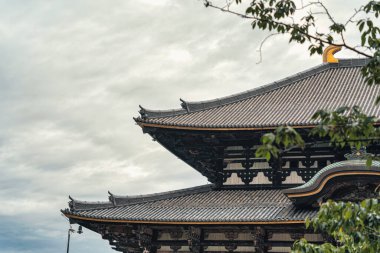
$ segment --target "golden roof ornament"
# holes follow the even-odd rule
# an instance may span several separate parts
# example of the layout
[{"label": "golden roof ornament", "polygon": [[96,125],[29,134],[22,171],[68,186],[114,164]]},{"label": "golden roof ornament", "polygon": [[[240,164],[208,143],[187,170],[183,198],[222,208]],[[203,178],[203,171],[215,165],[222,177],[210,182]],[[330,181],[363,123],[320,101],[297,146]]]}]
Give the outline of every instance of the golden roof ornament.
[{"label": "golden roof ornament", "polygon": [[323,55],[323,62],[326,63],[338,63],[339,61],[338,59],[334,57],[334,54],[340,51],[343,48],[340,46],[330,45],[324,50]]}]

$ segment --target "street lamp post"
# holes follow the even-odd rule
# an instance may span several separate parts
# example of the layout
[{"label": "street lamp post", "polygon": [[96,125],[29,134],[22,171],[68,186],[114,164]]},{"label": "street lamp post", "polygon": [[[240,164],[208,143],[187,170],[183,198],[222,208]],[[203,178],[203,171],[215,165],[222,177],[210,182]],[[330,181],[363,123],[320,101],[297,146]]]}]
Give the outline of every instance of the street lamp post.
[{"label": "street lamp post", "polygon": [[70,227],[68,230],[68,234],[67,247],[67,253],[69,253],[70,241],[71,233],[75,232],[75,230]]},{"label": "street lamp post", "polygon": [[69,227],[68,232],[67,249],[67,253],[69,253],[70,243],[71,233],[73,233],[78,232],[76,233],[81,234],[83,233],[82,226],[79,226],[78,231],[75,231],[70,225],[70,229]]}]

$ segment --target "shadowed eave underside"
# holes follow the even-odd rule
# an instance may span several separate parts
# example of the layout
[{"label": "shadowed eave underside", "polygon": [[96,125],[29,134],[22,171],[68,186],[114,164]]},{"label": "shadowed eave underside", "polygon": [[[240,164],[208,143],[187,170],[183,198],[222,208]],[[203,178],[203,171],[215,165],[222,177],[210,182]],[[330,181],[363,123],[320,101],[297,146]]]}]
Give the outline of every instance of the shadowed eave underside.
[{"label": "shadowed eave underside", "polygon": [[352,106],[357,105],[361,107],[366,114],[380,117],[380,107],[374,107],[376,97],[380,92],[380,87],[366,85],[361,74],[361,67],[368,63],[368,59],[342,59],[337,63],[326,63],[271,84],[241,93],[218,99],[201,102],[187,102],[182,99],[182,108],[177,110],[159,111],[149,110],[142,107],[140,111],[141,116],[135,119],[140,126],[175,128],[213,129],[218,130],[227,129],[235,129],[270,128],[282,125],[287,125],[304,127],[316,125],[318,122],[311,120],[312,115],[319,109],[333,110],[343,106]]}]

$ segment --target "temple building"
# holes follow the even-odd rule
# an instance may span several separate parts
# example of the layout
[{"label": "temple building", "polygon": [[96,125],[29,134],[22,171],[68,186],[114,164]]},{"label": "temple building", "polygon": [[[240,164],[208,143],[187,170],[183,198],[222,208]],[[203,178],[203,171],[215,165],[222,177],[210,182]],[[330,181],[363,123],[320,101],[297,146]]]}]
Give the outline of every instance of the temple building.
[{"label": "temple building", "polygon": [[[69,207],[61,211],[69,220],[98,233],[118,252],[149,252],[153,253],[176,252],[210,253],[223,252],[241,253],[246,252],[289,252],[294,241],[302,237],[318,244],[329,239],[324,235],[305,229],[305,219],[317,214],[319,205],[328,199],[348,201],[356,201],[375,196],[374,190],[380,183],[380,162],[373,161],[371,168],[366,166],[366,152],[379,155],[379,146],[372,145],[362,150],[338,149],[315,137],[310,137],[309,132],[318,122],[310,118],[319,109],[336,109],[342,106],[360,106],[366,114],[380,117],[380,107],[375,105],[376,96],[380,94],[380,86],[366,86],[361,74],[361,68],[369,61],[365,59],[337,59],[326,49],[323,64],[262,87],[226,97],[204,102],[190,102],[182,100],[181,108],[167,111],[149,110],[141,107],[140,116],[134,119],[142,130],[176,156],[207,178],[209,184],[186,189],[140,196],[120,196],[109,192],[109,202],[88,202],[70,198]],[[293,126],[303,137],[307,144],[304,149],[297,148],[284,152],[277,158],[269,161],[255,156],[255,152],[260,143],[261,136],[283,125]],[[161,168],[168,173],[168,168]]]}]

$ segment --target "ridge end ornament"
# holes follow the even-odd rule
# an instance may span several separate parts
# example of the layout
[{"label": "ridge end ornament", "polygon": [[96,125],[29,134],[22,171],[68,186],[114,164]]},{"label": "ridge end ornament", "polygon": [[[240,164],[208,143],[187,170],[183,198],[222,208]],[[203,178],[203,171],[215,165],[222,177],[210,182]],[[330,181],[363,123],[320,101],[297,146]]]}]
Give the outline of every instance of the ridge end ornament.
[{"label": "ridge end ornament", "polygon": [[323,62],[326,63],[339,63],[339,59],[338,59],[334,57],[335,53],[340,52],[342,48],[341,46],[329,45],[328,47],[324,49],[323,56]]}]

